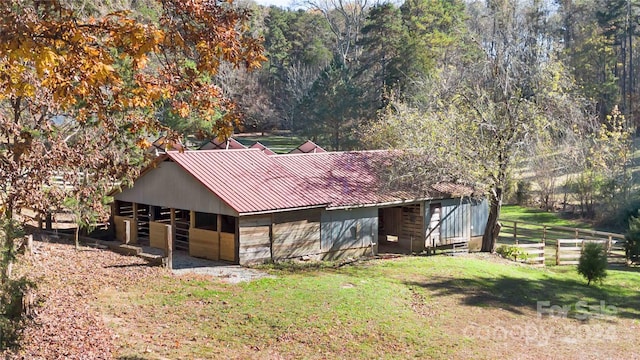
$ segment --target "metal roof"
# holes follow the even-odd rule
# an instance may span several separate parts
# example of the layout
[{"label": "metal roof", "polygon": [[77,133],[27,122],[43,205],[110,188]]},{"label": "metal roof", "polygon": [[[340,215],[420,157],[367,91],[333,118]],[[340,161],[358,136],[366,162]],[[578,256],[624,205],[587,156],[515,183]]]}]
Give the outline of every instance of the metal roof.
[{"label": "metal roof", "polygon": [[310,140],[307,140],[306,142],[300,145],[296,148],[290,151],[289,154],[310,153],[323,153],[327,151],[325,150]]},{"label": "metal roof", "polygon": [[169,158],[178,164],[226,203],[240,213],[264,212],[282,209],[306,207],[324,205],[324,200],[314,195],[312,189],[307,189],[306,184],[301,178],[269,160],[272,156],[266,156],[259,148],[233,151],[203,150],[179,152],[168,152]]},{"label": "metal roof", "polygon": [[261,143],[259,142],[257,142],[252,145],[248,148],[257,149],[259,149],[263,151],[266,155],[275,155],[276,153]]},{"label": "metal roof", "polygon": [[221,138],[214,138],[203,144],[199,148],[199,150],[231,150],[246,149],[248,148],[236,140],[232,138],[225,140]]},{"label": "metal roof", "polygon": [[168,152],[169,157],[240,214],[267,212],[289,209],[321,206],[331,208],[371,206],[378,204],[389,204],[415,201],[426,198],[443,198],[452,193],[455,197],[471,194],[472,189],[456,184],[439,184],[419,194],[415,194],[397,189],[391,190],[384,186],[380,176],[391,163],[392,153],[387,151],[328,152],[318,153],[275,155],[266,155],[260,148],[234,151],[202,151]]}]

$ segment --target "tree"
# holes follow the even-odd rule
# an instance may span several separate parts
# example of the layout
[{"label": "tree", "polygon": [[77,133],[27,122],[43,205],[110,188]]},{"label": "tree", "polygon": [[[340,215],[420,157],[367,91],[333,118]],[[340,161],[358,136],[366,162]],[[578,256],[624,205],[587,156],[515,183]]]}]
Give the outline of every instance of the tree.
[{"label": "tree", "polygon": [[357,74],[364,88],[368,89],[368,98],[371,99],[372,107],[377,110],[382,109],[388,105],[390,95],[399,85],[404,76],[400,67],[401,59],[402,40],[404,36],[400,10],[391,3],[384,3],[370,8],[364,27],[362,29],[362,36],[359,43],[362,47],[363,53],[360,59],[360,67]]},{"label": "tree", "polygon": [[381,144],[376,138],[386,141],[393,147],[407,149],[422,156],[416,157],[413,173],[423,175],[429,182],[448,181],[467,183],[485,191],[490,203],[489,215],[481,251],[491,252],[495,250],[496,239],[500,229],[498,221],[505,191],[510,175],[523,156],[531,157],[536,144],[546,141],[560,145],[575,122],[589,116],[590,105],[573,92],[574,83],[564,67],[544,45],[545,38],[530,21],[538,21],[536,16],[525,17],[526,10],[537,14],[538,9],[523,8],[521,3],[512,1],[493,1],[486,4],[471,4],[469,25],[472,33],[478,40],[479,56],[443,68],[432,79],[409,104],[392,105],[364,139],[375,144]]},{"label": "tree", "polygon": [[298,106],[298,116],[305,121],[298,122],[298,131],[316,141],[329,144],[332,149],[337,150],[351,149],[355,143],[355,131],[361,118],[360,109],[360,92],[353,79],[350,70],[337,58],[320,76]]},{"label": "tree", "polygon": [[[88,194],[105,193],[107,188],[134,178],[139,158],[121,150],[132,149],[132,144],[145,145],[145,135],[162,129],[155,116],[158,106],[168,106],[174,114],[184,117],[194,114],[210,121],[204,132],[227,132],[236,119],[233,104],[223,97],[220,90],[211,80],[223,61],[239,67],[257,68],[264,59],[259,39],[248,34],[243,26],[250,17],[248,12],[214,2],[202,1],[158,0],[163,13],[156,23],[138,21],[125,12],[114,12],[103,16],[82,18],[62,1],[15,0],[0,2],[0,69],[0,164],[2,216],[5,221],[11,221],[23,206],[45,213],[67,197],[67,187],[88,191],[79,200],[86,201]],[[6,235],[2,240],[5,250],[14,251],[14,239]],[[53,176],[64,177],[69,187],[55,186],[52,182]],[[91,201],[89,205],[99,207],[100,201]],[[77,176],[80,170],[88,179]]]},{"label": "tree", "polygon": [[596,243],[585,243],[582,253],[579,259],[579,263],[577,269],[578,273],[584,276],[588,281],[587,286],[593,281],[602,281],[607,275],[606,269],[607,267],[607,258],[603,245]]}]

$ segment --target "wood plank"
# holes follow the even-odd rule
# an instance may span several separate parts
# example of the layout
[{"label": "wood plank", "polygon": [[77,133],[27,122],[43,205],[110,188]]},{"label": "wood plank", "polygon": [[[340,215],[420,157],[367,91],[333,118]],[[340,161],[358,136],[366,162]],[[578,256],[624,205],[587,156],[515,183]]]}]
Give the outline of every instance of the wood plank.
[{"label": "wood plank", "polygon": [[560,259],[575,259],[580,257],[580,254],[561,254],[557,257]]},{"label": "wood plank", "polygon": [[227,261],[235,261],[235,234],[220,232],[220,259]]},{"label": "wood plank", "polygon": [[149,234],[150,246],[156,248],[166,250],[165,246],[166,240],[167,235],[168,237],[168,230],[167,228],[171,225],[167,225],[163,223],[157,222],[149,222]]},{"label": "wood plank", "polygon": [[537,248],[544,247],[544,244],[540,243],[530,244],[524,244],[520,243],[522,244],[513,245],[519,248]]},{"label": "wood plank", "polygon": [[578,265],[579,263],[579,261],[568,261],[564,260],[559,263],[559,265]]},{"label": "wood plank", "polygon": [[212,231],[203,229],[193,228],[190,230],[189,243],[189,255],[191,256],[204,258],[214,260],[219,260],[219,240],[217,231]]}]

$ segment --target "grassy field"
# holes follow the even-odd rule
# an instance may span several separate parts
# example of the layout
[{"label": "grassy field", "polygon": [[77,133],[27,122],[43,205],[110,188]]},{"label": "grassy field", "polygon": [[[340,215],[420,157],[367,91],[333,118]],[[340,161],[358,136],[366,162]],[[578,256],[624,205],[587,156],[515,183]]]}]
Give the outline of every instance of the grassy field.
[{"label": "grassy field", "polygon": [[239,134],[234,138],[244,145],[249,146],[253,145],[255,142],[259,142],[277,153],[287,153],[308,140],[303,137],[291,135],[273,135],[267,134],[264,136],[257,135],[253,136],[246,136]]},{"label": "grassy field", "polygon": [[563,218],[560,213],[555,213],[543,211],[535,208],[529,208],[516,205],[506,205],[501,208],[500,220],[519,221],[533,223],[544,224],[550,226],[560,226],[586,229],[591,227],[590,223],[576,219],[571,219]]},{"label": "grassy field", "polygon": [[[105,288],[92,304],[118,335],[121,359],[195,358],[322,359],[345,358],[514,358],[574,358],[587,343],[594,358],[621,357],[637,347],[640,312],[640,274],[632,271],[611,271],[604,285],[587,287],[572,267],[541,269],[517,265],[489,255],[471,255],[462,257],[407,257],[389,260],[374,260],[336,268],[330,267],[293,271],[269,269],[275,277],[238,285],[229,285],[204,277],[161,277],[124,288]],[[598,306],[600,302],[617,307],[606,319],[577,320],[584,311],[574,305],[579,301]],[[568,316],[537,316],[538,301],[549,301],[550,305],[571,306]],[[615,335],[616,346],[612,346],[608,335]],[[598,341],[582,335],[599,335]]]}]

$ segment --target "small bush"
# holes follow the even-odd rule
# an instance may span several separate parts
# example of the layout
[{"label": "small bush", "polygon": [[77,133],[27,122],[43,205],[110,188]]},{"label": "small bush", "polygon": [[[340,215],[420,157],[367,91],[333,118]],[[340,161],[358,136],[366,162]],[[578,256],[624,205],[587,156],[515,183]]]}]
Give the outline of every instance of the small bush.
[{"label": "small bush", "polygon": [[633,263],[640,263],[640,217],[631,217],[629,220],[629,227],[627,232],[625,236],[626,243],[625,244],[626,256],[627,260]]},{"label": "small bush", "polygon": [[18,279],[10,279],[0,286],[0,351],[17,345],[21,332],[26,320],[25,315],[29,310],[26,306],[31,306],[25,299],[26,294],[36,287],[34,283],[24,278]]},{"label": "small bush", "polygon": [[505,258],[515,260],[513,261],[518,261],[518,259],[522,260],[526,260],[529,258],[529,254],[525,251],[517,246],[509,245],[502,245],[496,249],[496,252]]},{"label": "small bush", "polygon": [[583,251],[580,257],[577,272],[582,275],[588,280],[588,286],[593,281],[602,281],[607,275],[606,271],[607,265],[607,257],[604,248],[601,244],[593,243],[587,243],[584,247]]}]

